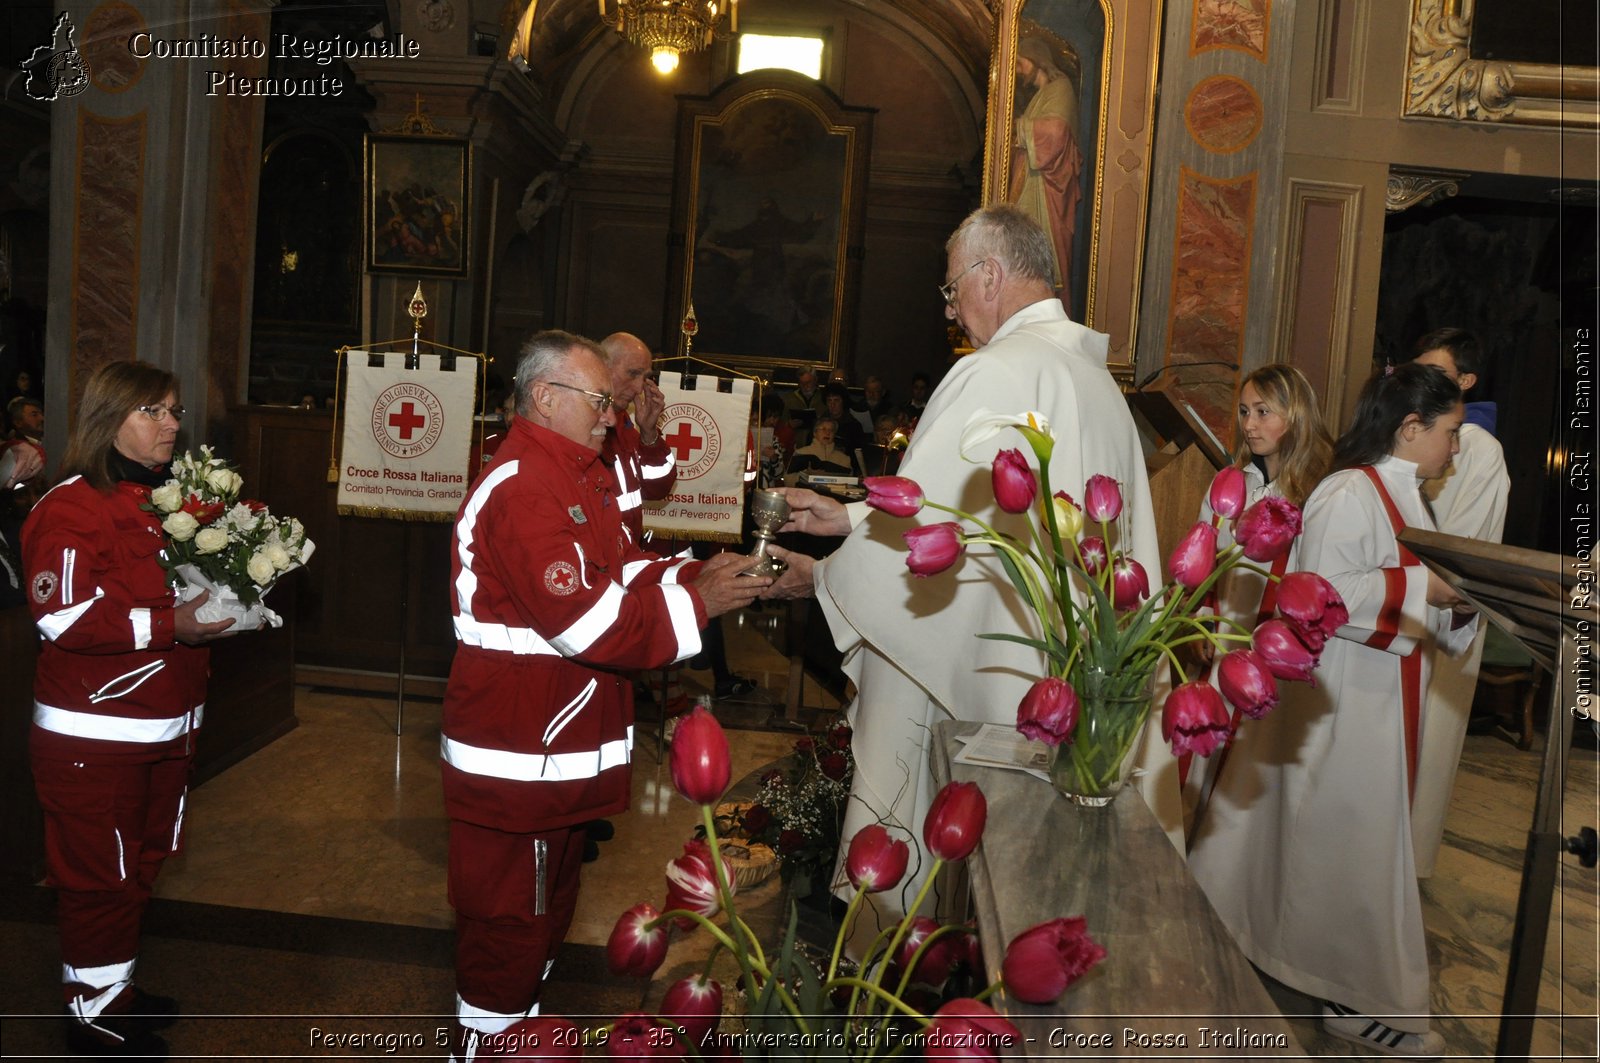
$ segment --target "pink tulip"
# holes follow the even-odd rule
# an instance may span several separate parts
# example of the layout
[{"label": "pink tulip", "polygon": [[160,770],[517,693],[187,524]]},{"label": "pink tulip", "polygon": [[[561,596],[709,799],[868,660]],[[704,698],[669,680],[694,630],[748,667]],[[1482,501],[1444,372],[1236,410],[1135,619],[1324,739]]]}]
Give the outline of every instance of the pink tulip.
[{"label": "pink tulip", "polygon": [[1037,478],[1019,449],[1007,449],[997,453],[992,464],[992,486],[997,503],[1005,512],[1016,513],[1028,512],[1037,494]]},{"label": "pink tulip", "polygon": [[1118,482],[1111,477],[1097,474],[1090,477],[1086,485],[1084,510],[1089,519],[1098,522],[1112,522],[1121,514],[1123,503]]},{"label": "pink tulip", "polygon": [[700,704],[681,718],[673,738],[670,755],[670,769],[675,788],[691,802],[702,805],[715,804],[728,787],[731,774],[731,765],[727,739],[715,717]]},{"label": "pink tulip", "polygon": [[[710,918],[720,910],[720,900],[715,867],[712,863],[711,850],[704,840],[694,839],[685,843],[683,854],[666,864],[666,875],[668,887],[665,905],[667,909],[685,909]],[[726,858],[721,858],[730,893],[736,891],[736,884]],[[680,929],[691,929],[696,925],[693,920],[680,915],[676,920]]]},{"label": "pink tulip", "polygon": [[921,510],[924,500],[923,491],[915,481],[900,476],[866,477],[863,482],[868,491],[867,505],[898,517],[912,517]]},{"label": "pink tulip", "polygon": [[1285,622],[1272,618],[1258,626],[1252,636],[1252,647],[1266,662],[1272,674],[1278,678],[1313,683],[1313,671],[1318,662],[1318,654],[1309,649]]},{"label": "pink tulip", "polygon": [[1319,653],[1328,638],[1349,621],[1348,611],[1340,595],[1326,579],[1312,572],[1300,571],[1286,574],[1277,586],[1277,611],[1310,649]]},{"label": "pink tulip", "polygon": [[1231,519],[1238,516],[1244,508],[1246,496],[1246,481],[1241,468],[1230,466],[1219,471],[1214,478],[1209,490],[1208,500],[1211,509],[1218,517]]},{"label": "pink tulip", "polygon": [[1056,918],[1020,933],[1008,946],[1002,964],[1002,976],[1006,989],[1023,1002],[1037,1004],[1051,1004],[1073,983],[1106,956],[1106,950],[1088,936],[1084,917]]},{"label": "pink tulip", "polygon": [[649,903],[641,903],[629,909],[620,917],[609,937],[606,947],[607,966],[612,973],[619,976],[648,977],[660,966],[667,952],[667,930],[664,924],[651,925],[661,914]]},{"label": "pink tulip", "polygon": [[1020,1043],[1022,1034],[1014,1025],[987,1006],[971,998],[959,998],[941,1006],[924,1032],[924,1057],[928,1059],[962,1059],[990,1063],[1000,1057],[1003,1048]]},{"label": "pink tulip", "polygon": [[892,888],[898,884],[905,872],[909,859],[909,845],[904,841],[891,838],[886,829],[878,824],[870,824],[857,833],[851,840],[847,852],[847,875],[852,885],[863,892],[872,893]]},{"label": "pink tulip", "polygon": [[[949,977],[954,967],[966,955],[965,934],[947,934],[940,937],[923,952],[913,971],[912,981],[935,987],[941,986]],[[935,931],[940,930],[940,924],[929,917],[917,916],[912,919],[910,927],[895,956],[895,964],[902,973],[917,952]]]},{"label": "pink tulip", "polygon": [[1185,588],[1193,590],[1201,585],[1214,571],[1216,563],[1217,529],[1210,524],[1199,522],[1194,524],[1170,556],[1168,564],[1172,578]]},{"label": "pink tulip", "polygon": [[1118,610],[1129,610],[1137,607],[1140,602],[1149,596],[1149,581],[1147,573],[1139,562],[1127,554],[1119,554],[1113,562],[1112,573],[1113,605]]},{"label": "pink tulip", "polygon": [[987,810],[986,799],[976,784],[968,782],[952,782],[945,785],[934,798],[926,817],[923,829],[923,837],[926,847],[934,856],[947,861],[963,859],[976,847],[985,825]]},{"label": "pink tulip", "polygon": [[1225,654],[1218,665],[1218,681],[1221,691],[1228,701],[1252,719],[1261,719],[1277,706],[1279,698],[1276,681],[1266,660],[1257,652],[1247,649],[1238,649]]},{"label": "pink tulip", "polygon": [[703,976],[697,975],[682,979],[668,988],[661,1001],[660,1016],[667,1021],[679,1025],[689,1043],[696,1046],[704,1045],[716,1028],[720,1020],[723,1000],[723,990],[719,983]]},{"label": "pink tulip", "polygon": [[952,566],[964,550],[960,537],[960,526],[954,522],[943,522],[909,529],[903,535],[909,549],[906,564],[913,574],[919,577],[927,577],[943,571]]},{"label": "pink tulip", "polygon": [[1076,691],[1066,680],[1055,677],[1047,677],[1034,683],[1019,705],[1017,717],[1017,730],[1027,738],[1043,742],[1053,747],[1071,739],[1078,720],[1080,705]]},{"label": "pink tulip", "polygon": [[1192,681],[1176,687],[1167,697],[1162,716],[1162,734],[1176,756],[1190,753],[1208,757],[1214,750],[1227,743],[1231,735],[1231,727],[1226,706],[1220,693],[1207,682]]},{"label": "pink tulip", "polygon": [[1085,570],[1091,577],[1098,577],[1104,570],[1108,561],[1108,549],[1104,540],[1097,536],[1091,536],[1083,539],[1079,545],[1079,550],[1082,556]]},{"label": "pink tulip", "polygon": [[1234,539],[1241,545],[1245,557],[1258,562],[1270,562],[1282,555],[1302,529],[1301,513],[1292,503],[1275,496],[1268,496],[1261,499],[1244,511],[1234,527]]},{"label": "pink tulip", "polygon": [[608,1058],[626,1060],[646,1060],[685,1059],[686,1053],[676,1034],[664,1028],[654,1017],[640,1013],[626,1013],[616,1019],[606,1041],[606,1054]]}]

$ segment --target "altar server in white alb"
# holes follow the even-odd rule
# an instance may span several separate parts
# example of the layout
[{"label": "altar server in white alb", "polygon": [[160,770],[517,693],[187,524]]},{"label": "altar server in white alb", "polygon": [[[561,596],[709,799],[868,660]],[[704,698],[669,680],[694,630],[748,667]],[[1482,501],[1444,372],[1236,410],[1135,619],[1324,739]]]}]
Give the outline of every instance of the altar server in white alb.
[{"label": "altar server in white alb", "polygon": [[1322,1022],[1329,1033],[1381,1052],[1432,1057],[1441,1051],[1441,1038],[1430,1027],[1430,978],[1412,843],[1410,814],[1429,656],[1435,642],[1458,654],[1471,642],[1477,622],[1455,592],[1396,540],[1405,527],[1433,528],[1418,485],[1449,468],[1464,410],[1457,385],[1433,367],[1406,364],[1367,383],[1351,428],[1337,443],[1332,472],[1308,499],[1297,567],[1326,577],[1345,601],[1351,619],[1326,642],[1312,685],[1291,682],[1282,686],[1283,703],[1227,761],[1190,854],[1190,867],[1249,959],[1272,977],[1325,1002]]},{"label": "altar server in white alb", "polygon": [[[1473,701],[1487,626],[1480,623],[1476,639],[1466,653],[1455,658],[1436,648],[1423,715],[1422,741],[1415,801],[1412,810],[1414,847],[1419,878],[1433,875]],[[1501,543],[1510,484],[1501,446],[1494,434],[1496,411],[1494,402],[1468,402],[1459,438],[1459,451],[1446,473],[1428,480],[1423,485],[1438,531],[1491,543]],[[1413,346],[1413,362],[1434,367],[1456,382],[1465,400],[1479,381],[1487,363],[1477,337],[1463,328],[1442,328],[1420,337]]]},{"label": "altar server in white alb", "polygon": [[443,708],[441,748],[444,799],[450,824],[447,884],[457,921],[455,1058],[523,1054],[545,980],[575,910],[585,823],[625,810],[629,803],[633,715],[631,670],[662,666],[697,653],[705,621],[751,601],[770,581],[738,575],[749,560],[730,554],[699,563],[645,553],[628,543],[614,478],[598,453],[615,417],[609,374],[594,343],[564,332],[543,332],[524,344],[516,373],[517,411],[506,439],[477,480],[458,514],[452,541],[453,618],[457,644]]},{"label": "altar server in white alb", "polygon": [[[922,824],[935,791],[928,763],[933,725],[949,718],[1015,725],[1018,703],[1047,668],[1039,651],[1013,643],[979,638],[980,633],[1031,633],[1026,609],[994,556],[969,552],[958,569],[929,580],[909,575],[903,534],[912,527],[948,519],[932,510],[906,520],[856,504],[846,507],[801,489],[788,489],[795,531],[850,536],[825,562],[786,552],[793,566],[774,587],[773,596],[815,592],[858,693],[850,711],[856,767],[842,838],[880,819],[920,848]],[[1162,570],[1140,440],[1124,399],[1106,367],[1108,337],[1069,320],[1050,282],[1054,259],[1048,235],[1014,206],[998,205],[979,210],[962,223],[947,244],[946,311],[981,349],[957,362],[930,397],[898,473],[921,484],[928,499],[960,508],[1026,540],[1030,515],[1005,514],[993,496],[991,463],[999,449],[1027,447],[1020,434],[1003,432],[963,458],[959,440],[968,421],[977,411],[1043,413],[1057,441],[1050,464],[1050,486],[1080,499],[1089,476],[1100,473],[1118,480],[1126,503],[1122,544],[1152,574]],[[1161,804],[1180,840],[1176,764],[1154,728],[1161,763],[1144,781],[1166,788]],[[932,861],[924,852],[919,874],[901,889],[900,899],[913,897]]]}]

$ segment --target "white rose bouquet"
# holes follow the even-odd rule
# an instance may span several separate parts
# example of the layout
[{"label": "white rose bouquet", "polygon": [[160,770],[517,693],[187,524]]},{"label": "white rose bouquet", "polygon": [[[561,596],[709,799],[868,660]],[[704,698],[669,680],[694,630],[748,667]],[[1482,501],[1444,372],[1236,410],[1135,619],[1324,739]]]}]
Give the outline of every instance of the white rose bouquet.
[{"label": "white rose bouquet", "polygon": [[198,459],[190,452],[172,460],[169,481],[153,490],[144,508],[160,517],[168,540],[160,559],[185,602],[208,590],[213,595],[197,613],[199,620],[235,619],[238,631],[282,624],[281,619],[260,601],[280,576],[308,562],[315,548],[298,519],[274,517],[263,503],[238,497],[244,482],[237,472],[202,445]]}]

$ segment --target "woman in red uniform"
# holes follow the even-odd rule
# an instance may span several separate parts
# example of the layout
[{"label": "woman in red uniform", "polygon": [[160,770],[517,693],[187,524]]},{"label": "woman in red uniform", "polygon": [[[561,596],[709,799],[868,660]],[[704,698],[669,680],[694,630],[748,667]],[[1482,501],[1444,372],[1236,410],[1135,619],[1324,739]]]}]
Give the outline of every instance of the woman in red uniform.
[{"label": "woman in red uniform", "polygon": [[35,506],[22,531],[26,592],[42,640],[34,685],[34,720],[30,742],[32,768],[45,819],[48,880],[56,889],[69,1048],[79,1054],[164,1056],[165,1043],[151,1031],[172,1022],[177,1002],[142,992],[133,983],[142,915],[160,866],[180,846],[186,789],[205,697],[209,651],[199,645],[224,633],[232,620],[202,623],[193,616],[206,595],[180,606],[157,557],[167,540],[157,515],[143,509],[153,487],[164,484],[183,410],[173,375],[140,361],[102,365],[87,383],[58,484]]}]

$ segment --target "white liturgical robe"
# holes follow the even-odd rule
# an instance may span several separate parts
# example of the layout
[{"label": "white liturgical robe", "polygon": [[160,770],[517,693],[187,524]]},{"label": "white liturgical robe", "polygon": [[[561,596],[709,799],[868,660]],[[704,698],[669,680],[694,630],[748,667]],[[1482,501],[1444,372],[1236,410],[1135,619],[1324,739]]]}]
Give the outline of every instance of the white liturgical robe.
[{"label": "white liturgical robe", "polygon": [[[911,519],[856,507],[851,516],[861,518],[838,551],[815,567],[816,593],[858,693],[851,709],[856,770],[842,838],[877,820],[902,827],[916,852],[933,791],[928,762],[932,726],[941,720],[958,719],[1014,725],[1018,704],[1033,682],[1047,672],[1041,652],[1014,643],[977,638],[982,632],[1039,635],[1034,618],[991,553],[972,548],[951,570],[924,579],[908,573],[903,533],[914,526],[945,521],[950,515],[927,509]],[[1050,466],[1050,486],[1081,501],[1088,476],[1101,473],[1120,481],[1124,498],[1123,541],[1158,586],[1161,570],[1143,451],[1124,398],[1105,366],[1108,338],[1068,319],[1058,299],[1033,303],[1014,314],[982,349],[956,362],[930,398],[898,473],[919,483],[929,500],[959,508],[1026,540],[1032,514],[1010,515],[996,506],[991,485],[991,461],[1000,449],[1019,448],[1033,465],[1033,455],[1021,433],[1003,431],[964,460],[959,452],[962,430],[975,410],[1017,414],[1032,409],[1046,416],[1056,441]],[[1179,830],[1175,763],[1161,744],[1150,778],[1171,790],[1165,802],[1173,830]],[[918,876],[900,892],[907,904],[932,863],[924,853]]]}]

